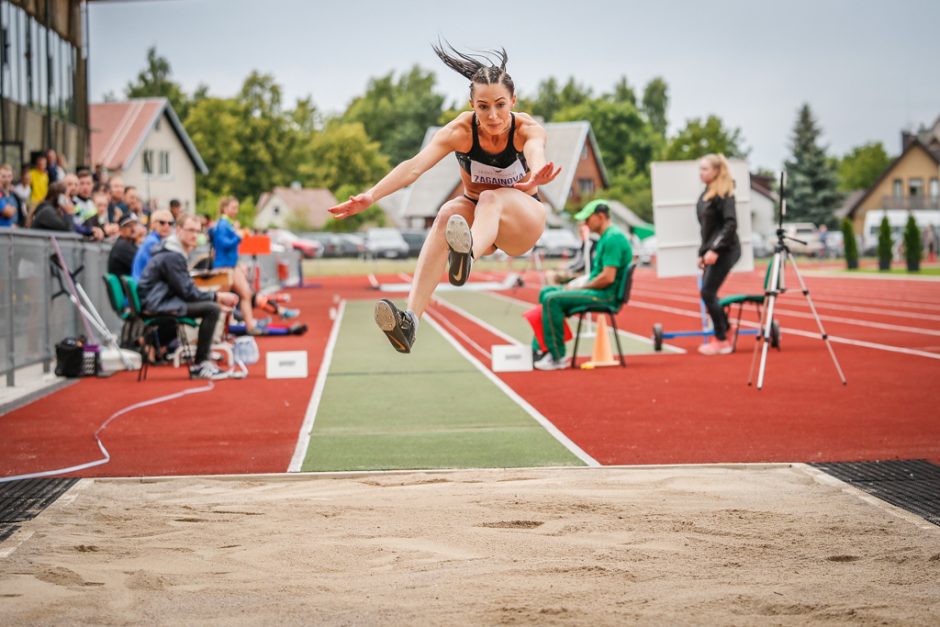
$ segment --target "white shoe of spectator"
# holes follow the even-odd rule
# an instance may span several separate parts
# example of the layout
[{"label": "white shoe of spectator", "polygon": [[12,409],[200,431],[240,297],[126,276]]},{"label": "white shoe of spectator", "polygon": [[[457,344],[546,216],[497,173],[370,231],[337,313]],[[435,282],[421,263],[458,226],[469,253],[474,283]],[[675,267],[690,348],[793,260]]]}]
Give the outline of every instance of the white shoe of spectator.
[{"label": "white shoe of spectator", "polygon": [[216,364],[210,360],[206,360],[197,365],[190,366],[190,377],[193,379],[198,379],[217,380],[226,378],[226,373],[220,370]]},{"label": "white shoe of spectator", "polygon": [[534,368],[545,371],[552,370],[559,370],[567,368],[570,364],[567,358],[563,358],[557,362],[550,353],[546,353],[544,356],[533,364]]}]

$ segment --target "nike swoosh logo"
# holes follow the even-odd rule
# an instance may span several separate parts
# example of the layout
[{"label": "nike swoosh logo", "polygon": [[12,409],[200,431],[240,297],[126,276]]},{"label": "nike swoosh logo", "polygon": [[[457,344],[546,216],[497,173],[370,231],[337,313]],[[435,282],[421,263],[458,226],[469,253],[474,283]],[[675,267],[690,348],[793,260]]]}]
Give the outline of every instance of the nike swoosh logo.
[{"label": "nike swoosh logo", "polygon": [[463,275],[464,271],[464,259],[461,257],[457,271],[454,275],[454,279],[458,282],[462,280]]}]

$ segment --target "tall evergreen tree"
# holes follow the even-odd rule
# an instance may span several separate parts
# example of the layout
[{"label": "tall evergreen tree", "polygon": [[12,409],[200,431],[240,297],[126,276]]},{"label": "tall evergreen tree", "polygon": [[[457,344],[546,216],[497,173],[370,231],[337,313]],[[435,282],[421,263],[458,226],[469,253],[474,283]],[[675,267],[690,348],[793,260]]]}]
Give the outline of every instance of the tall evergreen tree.
[{"label": "tall evergreen tree", "polygon": [[842,201],[842,195],[838,190],[838,175],[831,161],[827,156],[825,147],[819,145],[821,131],[808,104],[803,104],[799,111],[792,139],[792,159],[784,162],[788,177],[787,202],[789,221],[810,221],[817,224],[834,222],[833,212]]},{"label": "tall evergreen tree", "polygon": [[661,136],[665,138],[668,124],[667,113],[669,103],[668,86],[664,79],[660,77],[656,77],[647,84],[644,90],[642,102],[642,110],[646,115],[652,126]]}]

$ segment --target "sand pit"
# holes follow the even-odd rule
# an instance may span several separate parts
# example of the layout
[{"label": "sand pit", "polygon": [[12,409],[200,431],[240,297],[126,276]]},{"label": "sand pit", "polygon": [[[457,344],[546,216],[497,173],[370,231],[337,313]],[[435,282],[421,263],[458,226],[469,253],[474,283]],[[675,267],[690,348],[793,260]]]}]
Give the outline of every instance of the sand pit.
[{"label": "sand pit", "polygon": [[774,466],[495,470],[322,476],[83,481],[0,547],[0,624],[195,624],[612,624],[939,624],[940,616],[940,529],[885,505],[874,505],[840,483],[820,479],[806,466]]}]

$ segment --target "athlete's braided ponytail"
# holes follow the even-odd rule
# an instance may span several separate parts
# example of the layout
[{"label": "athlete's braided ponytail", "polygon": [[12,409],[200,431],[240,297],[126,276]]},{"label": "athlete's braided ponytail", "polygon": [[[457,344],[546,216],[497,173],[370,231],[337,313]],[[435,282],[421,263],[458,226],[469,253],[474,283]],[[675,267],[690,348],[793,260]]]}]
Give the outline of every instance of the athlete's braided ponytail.
[{"label": "athlete's braided ponytail", "polygon": [[444,44],[440,43],[431,46],[437,55],[446,65],[471,81],[471,98],[473,94],[473,85],[478,84],[502,84],[509,90],[510,95],[514,95],[514,85],[512,79],[506,71],[508,56],[504,48],[488,51],[478,54],[470,54],[459,52],[449,44],[445,44],[453,54],[448,53],[444,48]]}]

